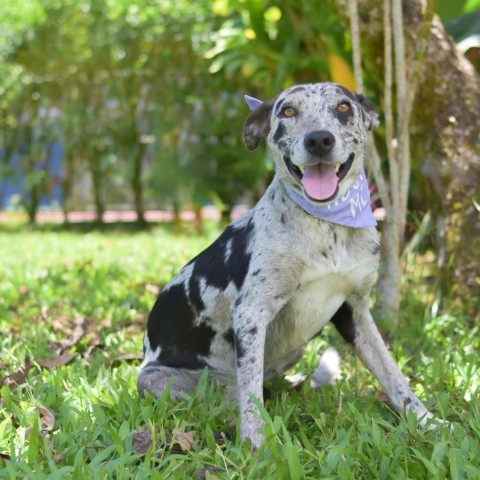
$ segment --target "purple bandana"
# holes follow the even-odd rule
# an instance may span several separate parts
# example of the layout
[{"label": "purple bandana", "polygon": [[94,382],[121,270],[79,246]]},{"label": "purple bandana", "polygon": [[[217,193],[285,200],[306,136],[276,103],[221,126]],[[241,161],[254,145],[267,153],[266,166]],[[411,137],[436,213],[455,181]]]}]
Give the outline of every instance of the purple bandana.
[{"label": "purple bandana", "polygon": [[293,200],[307,213],[319,219],[353,228],[373,227],[377,225],[370,203],[370,192],[363,168],[358,178],[343,196],[334,201],[322,205],[313,203],[305,198],[290,187],[282,183],[289,196]]}]

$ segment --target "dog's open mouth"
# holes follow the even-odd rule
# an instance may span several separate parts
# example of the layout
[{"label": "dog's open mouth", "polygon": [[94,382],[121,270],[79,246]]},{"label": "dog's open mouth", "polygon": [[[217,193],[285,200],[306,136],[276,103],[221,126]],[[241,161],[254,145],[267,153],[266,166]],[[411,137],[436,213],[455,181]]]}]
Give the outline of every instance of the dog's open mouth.
[{"label": "dog's open mouth", "polygon": [[351,153],[346,161],[341,164],[335,164],[319,163],[301,168],[293,164],[289,158],[285,156],[285,162],[289,171],[302,185],[306,195],[313,201],[325,202],[334,198],[338,192],[340,182],[343,180],[352,166],[355,154]]}]

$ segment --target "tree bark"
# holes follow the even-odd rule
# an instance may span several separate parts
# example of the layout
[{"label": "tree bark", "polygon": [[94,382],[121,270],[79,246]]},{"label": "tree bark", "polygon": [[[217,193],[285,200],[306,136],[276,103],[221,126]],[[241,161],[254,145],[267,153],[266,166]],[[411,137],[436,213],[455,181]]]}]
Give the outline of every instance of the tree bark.
[{"label": "tree bark", "polygon": [[137,223],[142,226],[146,224],[143,202],[143,191],[142,172],[143,158],[145,150],[145,144],[140,142],[136,137],[137,146],[137,150],[134,156],[134,160],[132,180],[131,184],[134,198],[134,205],[137,217]]},{"label": "tree bark", "polygon": [[104,219],[103,218],[105,210],[105,205],[103,196],[102,181],[102,176],[100,168],[100,154],[93,149],[90,152],[89,160],[89,164],[92,181],[93,193],[96,216],[95,222],[98,224],[103,224]]},{"label": "tree bark", "polygon": [[[424,212],[431,210],[436,218],[440,271],[441,286],[445,291],[451,278],[457,291],[464,291],[469,297],[478,286],[476,279],[480,274],[480,227],[479,214],[473,201],[480,196],[480,159],[477,141],[480,136],[480,81],[473,67],[457,49],[454,42],[447,34],[439,18],[430,14],[431,5],[425,0],[402,0],[402,11],[404,16],[406,64],[408,78],[413,79],[416,96],[412,104],[411,121],[404,127],[410,129],[414,187],[409,195],[410,206]],[[380,98],[384,89],[384,63],[383,0],[359,0],[359,12],[362,43],[362,62],[373,88]],[[423,48],[425,52],[419,61],[417,52]]]}]

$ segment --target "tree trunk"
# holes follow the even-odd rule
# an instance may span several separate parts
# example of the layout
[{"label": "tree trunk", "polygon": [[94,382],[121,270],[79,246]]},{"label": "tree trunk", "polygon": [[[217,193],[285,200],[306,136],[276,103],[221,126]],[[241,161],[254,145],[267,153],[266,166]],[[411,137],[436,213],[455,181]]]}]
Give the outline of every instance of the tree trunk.
[{"label": "tree trunk", "polygon": [[394,219],[387,217],[382,225],[382,238],[381,259],[376,287],[376,301],[373,313],[374,318],[383,331],[390,332],[397,326],[399,318],[399,312],[401,296],[401,276],[402,270],[401,266],[397,228],[394,224]]},{"label": "tree trunk", "polygon": [[220,226],[223,228],[229,224],[231,220],[232,209],[231,205],[224,204],[222,209],[221,211]]},{"label": "tree trunk", "polygon": [[142,174],[143,168],[142,168],[144,152],[145,152],[145,144],[138,141],[138,139],[134,139],[137,143],[137,151],[134,156],[134,160],[132,180],[131,184],[134,198],[134,205],[137,217],[137,223],[142,226],[146,224],[145,215],[143,204],[143,189]]},{"label": "tree trunk", "polygon": [[89,164],[92,181],[93,193],[96,216],[95,222],[98,224],[103,224],[104,219],[103,218],[105,210],[105,206],[103,197],[102,186],[102,179],[101,170],[99,165],[99,161],[100,163],[98,152],[93,151],[89,153]]},{"label": "tree trunk", "polygon": [[196,203],[193,206],[195,217],[194,221],[195,225],[195,229],[198,234],[201,235],[204,233],[204,220],[202,211],[202,207],[200,204]]},{"label": "tree trunk", "polygon": [[[459,290],[468,287],[467,297],[478,287],[476,280],[480,274],[480,224],[477,211],[472,200],[480,196],[480,158],[477,143],[480,133],[480,81],[473,67],[458,50],[437,16],[428,19],[429,6],[425,0],[402,0],[406,42],[407,68],[415,66],[418,70],[408,72],[410,77],[415,79],[417,88],[409,127],[411,134],[412,156],[412,167],[416,184],[410,195],[411,206],[423,212],[431,209],[436,218],[439,259],[443,289],[449,285],[447,279],[452,277]],[[360,24],[363,47],[362,61],[375,90],[379,93],[383,91],[383,76],[378,73],[384,69],[382,18],[384,0],[359,0]],[[424,51],[421,62],[417,62],[419,48],[423,43]]]},{"label": "tree trunk", "polygon": [[63,220],[63,224],[67,229],[70,224],[69,219],[70,205],[70,201],[72,192],[72,188],[74,183],[74,156],[72,152],[67,150],[68,146],[65,146],[64,155],[63,154],[64,164],[64,174],[62,182],[62,204]]}]

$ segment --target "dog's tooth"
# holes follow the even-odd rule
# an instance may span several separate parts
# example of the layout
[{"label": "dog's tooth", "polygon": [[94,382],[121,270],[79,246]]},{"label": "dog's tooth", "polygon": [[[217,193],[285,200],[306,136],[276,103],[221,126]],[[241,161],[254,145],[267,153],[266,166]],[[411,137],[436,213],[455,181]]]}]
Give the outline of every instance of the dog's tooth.
[{"label": "dog's tooth", "polygon": [[335,171],[338,173],[341,166],[342,165],[338,164],[335,166]]}]

